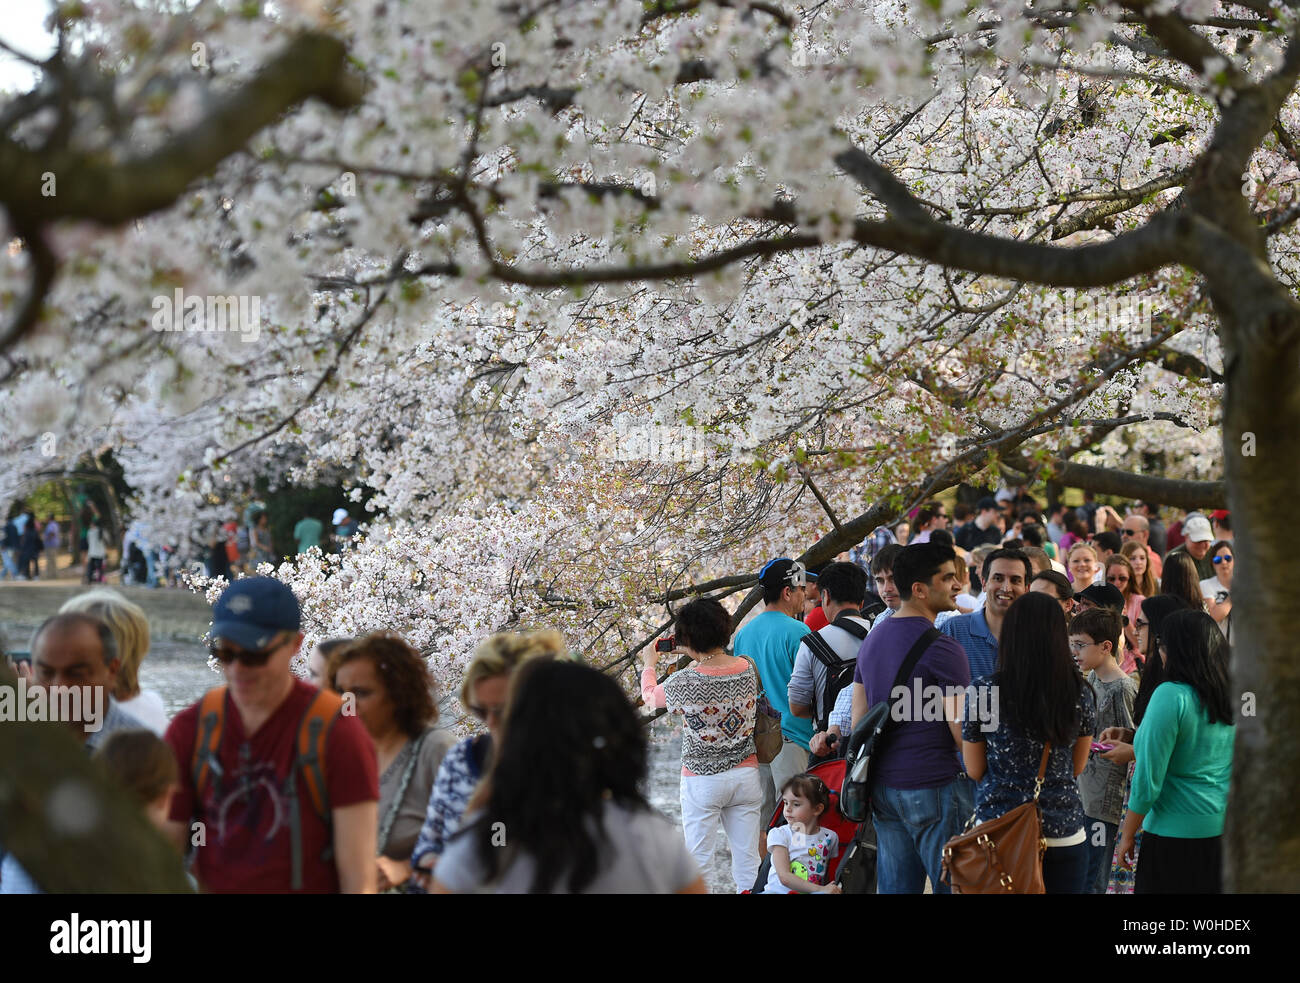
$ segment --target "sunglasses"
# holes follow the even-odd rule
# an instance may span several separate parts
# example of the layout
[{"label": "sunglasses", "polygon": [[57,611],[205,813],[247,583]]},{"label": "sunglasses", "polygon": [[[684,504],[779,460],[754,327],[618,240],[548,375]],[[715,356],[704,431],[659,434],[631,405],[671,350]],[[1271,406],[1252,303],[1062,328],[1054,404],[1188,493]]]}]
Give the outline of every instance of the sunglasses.
[{"label": "sunglasses", "polygon": [[286,640],[282,640],[261,651],[233,650],[218,644],[212,644],[209,649],[211,657],[218,661],[222,666],[226,666],[236,661],[250,668],[258,668],[264,666],[269,660],[272,655],[286,644]]},{"label": "sunglasses", "polygon": [[1233,562],[1233,557],[1229,554],[1224,556],[1216,556],[1212,558],[1212,562],[1217,565],[1223,563],[1229,563]]},{"label": "sunglasses", "polygon": [[1122,535],[1127,537],[1130,536],[1134,536],[1137,534],[1137,530],[1125,529],[1121,529]]}]

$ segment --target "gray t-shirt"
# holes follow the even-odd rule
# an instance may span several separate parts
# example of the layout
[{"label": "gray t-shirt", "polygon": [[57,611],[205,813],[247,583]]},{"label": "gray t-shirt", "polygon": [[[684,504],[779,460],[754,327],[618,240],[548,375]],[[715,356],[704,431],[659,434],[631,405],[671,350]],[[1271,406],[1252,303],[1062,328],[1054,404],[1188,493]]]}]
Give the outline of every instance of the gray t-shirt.
[{"label": "gray t-shirt", "polygon": [[[1126,770],[1125,766],[1104,760],[1094,751],[1089,756],[1085,769],[1078,777],[1080,795],[1085,815],[1090,818],[1117,824],[1123,817],[1123,787]],[[1097,697],[1097,713],[1096,736],[1111,727],[1133,728],[1132,713],[1138,687],[1129,676],[1125,676],[1110,682],[1102,682],[1093,671],[1087,677]]]},{"label": "gray t-shirt", "polygon": [[[422,826],[437,771],[446,753],[455,742],[449,731],[432,728],[427,733],[420,747],[420,753],[404,795],[390,829],[386,843],[381,844],[382,853],[389,858],[403,860],[410,858]],[[380,777],[379,821],[381,825],[386,821],[401,783],[402,776],[413,752],[411,744]]]},{"label": "gray t-shirt", "polygon": [[[600,860],[596,877],[583,893],[590,894],[666,894],[680,892],[700,877],[700,871],[687,850],[682,835],[665,817],[653,810],[631,811],[609,801],[605,808],[603,822],[609,841]],[[486,873],[477,855],[477,836],[469,829],[478,816],[467,817],[461,832],[449,842],[435,872],[436,880],[456,893],[485,893],[516,894],[529,893],[536,865],[529,855],[519,855],[509,862],[495,883],[485,884]],[[551,893],[567,893],[567,875],[562,875]],[[509,849],[509,829],[501,831],[507,840],[502,849]]]}]

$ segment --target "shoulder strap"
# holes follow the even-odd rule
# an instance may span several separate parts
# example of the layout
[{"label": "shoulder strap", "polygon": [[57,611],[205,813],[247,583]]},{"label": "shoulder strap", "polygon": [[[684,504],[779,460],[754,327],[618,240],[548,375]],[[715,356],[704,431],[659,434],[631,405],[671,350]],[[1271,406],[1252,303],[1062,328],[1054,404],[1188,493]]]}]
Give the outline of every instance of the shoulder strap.
[{"label": "shoulder strap", "polygon": [[912,678],[915,667],[925,652],[935,640],[941,636],[939,630],[931,626],[919,637],[907,654],[890,688],[888,699],[892,701],[894,690],[908,681]]},{"label": "shoulder strap", "polygon": [[431,731],[426,729],[413,743],[409,757],[404,769],[396,792],[380,828],[377,840],[379,855],[387,844],[388,838],[418,763],[423,743]]},{"label": "shoulder strap", "polygon": [[764,700],[766,697],[761,675],[754,660],[750,657],[746,655],[739,656],[749,662],[754,673],[757,686],[757,697]]},{"label": "shoulder strap", "polygon": [[204,790],[210,781],[219,781],[222,774],[219,758],[219,752],[224,729],[226,687],[222,686],[207,691],[200,702],[198,718],[198,727],[191,764],[191,770],[196,800],[201,801],[204,796]]},{"label": "shoulder strap", "polygon": [[331,690],[320,689],[316,693],[303,716],[297,736],[297,766],[302,772],[315,811],[328,826],[330,815],[324,763],[325,740],[343,704],[341,695]]},{"label": "shoulder strap", "polygon": [[1039,770],[1036,779],[1034,797],[1035,802],[1038,800],[1045,777],[1051,745],[1050,741],[1045,743]]},{"label": "shoulder strap", "polygon": [[833,671],[839,668],[843,662],[847,661],[840,658],[821,635],[817,631],[805,636],[802,641],[809,649],[812,654],[829,670]]},{"label": "shoulder strap", "polygon": [[860,611],[856,612],[841,612],[832,623],[836,627],[848,632],[860,640],[864,640],[869,630],[869,626],[864,626],[860,622],[853,620],[852,614],[861,615]]},{"label": "shoulder strap", "polygon": [[[291,890],[300,891],[303,887],[303,844],[301,812],[297,788],[297,776],[301,772],[314,809],[328,830],[332,830],[332,817],[329,809],[327,788],[324,771],[324,755],[325,739],[342,706],[342,696],[330,690],[322,689],[315,693],[300,723],[295,744],[296,756],[285,781],[284,793],[288,803],[291,846]],[[333,843],[331,834],[320,859],[327,861],[333,858]]]}]

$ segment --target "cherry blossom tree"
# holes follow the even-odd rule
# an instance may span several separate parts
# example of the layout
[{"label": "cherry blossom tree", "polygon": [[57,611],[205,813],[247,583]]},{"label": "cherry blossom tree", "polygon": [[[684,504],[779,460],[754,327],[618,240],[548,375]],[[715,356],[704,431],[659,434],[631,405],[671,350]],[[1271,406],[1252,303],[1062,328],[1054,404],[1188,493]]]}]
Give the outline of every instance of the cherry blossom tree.
[{"label": "cherry blossom tree", "polygon": [[[1297,427],[1296,176],[1296,11],[1286,2],[825,2],[806,7],[748,0],[278,3],[265,13],[240,3],[111,2],[60,7],[55,56],[38,64],[40,84],[0,106],[0,197],[12,239],[0,279],[5,496],[103,446],[113,446],[152,521],[180,535],[262,476],[289,482],[341,475],[376,492],[368,538],[344,556],[309,556],[276,569],[303,597],[312,635],[398,626],[426,652],[443,687],[452,689],[475,641],[494,628],[547,623],[631,685],[634,658],[668,620],[668,604],[699,591],[738,598],[770,555],[826,561],[908,507],[966,479],[1002,472],[1186,507],[1232,505],[1238,540],[1234,680],[1244,694],[1228,844],[1235,889],[1271,890],[1293,882],[1283,789],[1300,764],[1289,734],[1300,710],[1284,588],[1286,539],[1265,532],[1295,481]],[[1162,453],[1164,474],[1142,474],[1143,457]]]}]

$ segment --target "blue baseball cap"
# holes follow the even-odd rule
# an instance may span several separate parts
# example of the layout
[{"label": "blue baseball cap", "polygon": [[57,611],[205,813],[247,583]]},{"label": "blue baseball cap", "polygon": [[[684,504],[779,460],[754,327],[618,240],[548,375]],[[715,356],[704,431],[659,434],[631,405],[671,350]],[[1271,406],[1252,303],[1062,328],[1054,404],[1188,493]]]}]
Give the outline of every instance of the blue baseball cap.
[{"label": "blue baseball cap", "polygon": [[230,641],[248,651],[261,651],[268,646],[276,634],[286,631],[300,631],[301,615],[298,600],[288,586],[273,577],[261,576],[236,580],[227,587],[213,607],[212,640],[222,639]]},{"label": "blue baseball cap", "polygon": [[765,564],[759,573],[759,581],[766,586],[803,586],[806,581],[818,579],[816,574],[808,570],[802,564],[788,558],[783,557],[774,559]]}]

